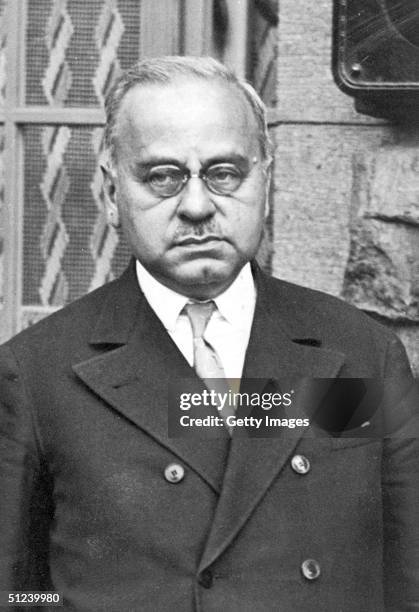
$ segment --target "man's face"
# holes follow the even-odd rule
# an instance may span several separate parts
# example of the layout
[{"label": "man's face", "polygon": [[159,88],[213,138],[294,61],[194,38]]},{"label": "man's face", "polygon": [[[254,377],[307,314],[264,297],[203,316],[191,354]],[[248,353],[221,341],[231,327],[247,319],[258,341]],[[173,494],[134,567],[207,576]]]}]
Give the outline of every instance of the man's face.
[{"label": "man's face", "polygon": [[[181,79],[169,85],[137,86],[130,90],[123,100],[118,116],[116,130],[117,135],[116,166],[107,173],[108,206],[120,223],[135,256],[154,277],[170,288],[182,294],[199,299],[215,297],[231,284],[245,263],[254,257],[260,242],[266,209],[268,179],[266,165],[261,156],[255,121],[242,95],[232,86],[195,79]],[[242,180],[237,189],[229,194],[212,193],[205,182],[195,174],[214,171],[218,182]],[[171,173],[178,168],[181,174],[193,175],[176,196],[153,192],[153,185],[159,189],[171,180]]]}]

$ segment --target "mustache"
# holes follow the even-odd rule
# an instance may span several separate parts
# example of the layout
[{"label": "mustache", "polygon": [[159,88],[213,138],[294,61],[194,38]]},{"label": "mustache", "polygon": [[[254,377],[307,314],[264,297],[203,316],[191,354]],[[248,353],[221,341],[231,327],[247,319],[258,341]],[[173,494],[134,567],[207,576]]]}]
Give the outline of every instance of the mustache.
[{"label": "mustache", "polygon": [[184,224],[176,229],[173,238],[175,242],[183,239],[187,237],[200,237],[208,235],[219,237],[222,238],[222,233],[217,223],[212,221],[210,222],[206,222],[201,222]]}]

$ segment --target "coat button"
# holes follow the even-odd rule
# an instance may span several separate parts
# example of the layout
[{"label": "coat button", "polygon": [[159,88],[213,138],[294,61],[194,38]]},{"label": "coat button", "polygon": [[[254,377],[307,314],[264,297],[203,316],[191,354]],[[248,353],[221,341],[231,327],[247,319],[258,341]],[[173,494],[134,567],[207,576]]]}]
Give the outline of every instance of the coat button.
[{"label": "coat button", "polygon": [[184,468],[180,464],[171,463],[165,468],[164,473],[165,478],[168,482],[173,483],[178,483],[184,478],[185,472]]},{"label": "coat button", "polygon": [[206,568],[199,576],[198,581],[201,586],[207,589],[211,588],[211,587],[213,583],[213,576],[211,570],[207,569]]},{"label": "coat button", "polygon": [[309,580],[313,580],[317,579],[320,575],[321,571],[319,563],[313,559],[307,559],[302,563],[301,568],[302,573],[305,578]]},{"label": "coat button", "polygon": [[303,455],[296,455],[292,457],[291,462],[291,466],[294,471],[299,474],[303,475],[308,473],[310,469],[310,461]]}]

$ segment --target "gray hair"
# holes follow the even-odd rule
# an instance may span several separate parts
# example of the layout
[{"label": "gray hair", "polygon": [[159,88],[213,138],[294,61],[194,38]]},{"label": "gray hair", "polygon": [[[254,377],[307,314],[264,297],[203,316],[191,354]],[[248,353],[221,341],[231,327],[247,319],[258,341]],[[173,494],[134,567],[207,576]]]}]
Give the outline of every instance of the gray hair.
[{"label": "gray hair", "polygon": [[256,122],[258,130],[258,138],[262,157],[266,160],[270,155],[270,144],[267,125],[265,105],[253,87],[244,80],[237,77],[232,71],[216,60],[210,57],[165,56],[165,57],[144,59],[138,62],[121,74],[114,83],[107,96],[105,106],[106,115],[105,138],[105,145],[112,160],[116,162],[116,126],[118,114],[124,97],[130,89],[137,85],[150,84],[171,84],[177,77],[186,76],[209,80],[215,80],[234,85],[243,95],[251,110]]}]

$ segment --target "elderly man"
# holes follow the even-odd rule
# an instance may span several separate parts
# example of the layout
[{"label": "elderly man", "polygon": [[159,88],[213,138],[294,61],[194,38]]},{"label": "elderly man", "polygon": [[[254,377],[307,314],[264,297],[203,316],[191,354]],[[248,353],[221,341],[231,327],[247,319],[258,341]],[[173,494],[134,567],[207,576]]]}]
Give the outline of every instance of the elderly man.
[{"label": "elderly man", "polygon": [[[109,222],[122,228],[135,258],[124,275],[15,337],[1,348],[0,441],[0,591],[58,591],[67,610],[151,611],[308,612],[411,611],[419,609],[419,447],[413,427],[417,405],[410,399],[411,381],[404,350],[393,335],[361,313],[329,296],[266,277],[254,262],[267,212],[271,161],[263,106],[254,90],[212,59],[170,58],[144,60],[120,76],[107,102],[108,161],[103,170]],[[304,425],[272,435],[249,436],[225,422],[240,409],[218,407],[218,422],[207,435],[168,435],[168,388],[186,379],[197,389],[211,389],[213,381],[252,380],[260,390],[284,388],[284,378],[323,379],[377,378],[387,376],[402,383],[391,390],[392,404],[356,423],[348,435],[315,435]],[[379,419],[386,421],[390,436],[357,434]],[[287,411],[293,416],[311,403],[308,394]],[[332,409],[339,412],[340,402],[334,398]]]}]

